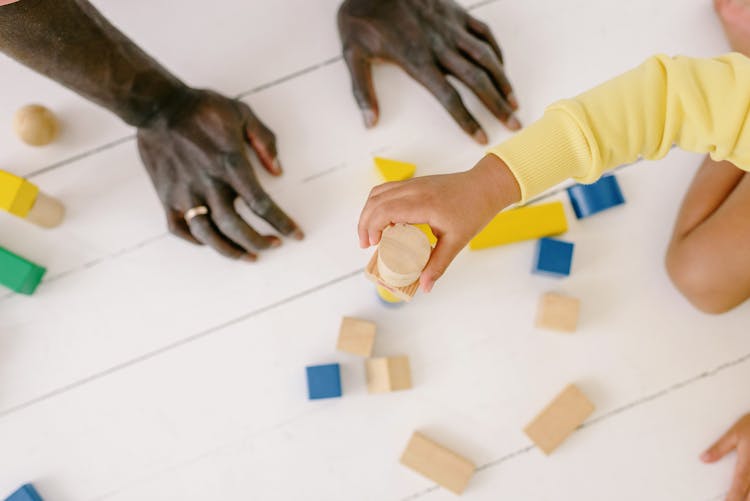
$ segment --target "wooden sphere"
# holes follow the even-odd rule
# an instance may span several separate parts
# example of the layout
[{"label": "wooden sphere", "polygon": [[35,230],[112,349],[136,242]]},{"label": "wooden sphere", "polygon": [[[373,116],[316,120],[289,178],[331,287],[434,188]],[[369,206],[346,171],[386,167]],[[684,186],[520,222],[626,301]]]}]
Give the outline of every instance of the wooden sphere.
[{"label": "wooden sphere", "polygon": [[424,232],[411,225],[399,223],[384,230],[381,239],[378,249],[378,271],[383,281],[391,287],[404,287],[412,284],[417,280],[428,261],[431,253],[431,247],[428,239]]},{"label": "wooden sphere", "polygon": [[14,116],[13,125],[15,131],[21,140],[27,144],[34,146],[43,146],[52,142],[57,136],[59,129],[58,121],[53,113],[48,109],[43,106],[35,104],[30,104],[19,109]]}]

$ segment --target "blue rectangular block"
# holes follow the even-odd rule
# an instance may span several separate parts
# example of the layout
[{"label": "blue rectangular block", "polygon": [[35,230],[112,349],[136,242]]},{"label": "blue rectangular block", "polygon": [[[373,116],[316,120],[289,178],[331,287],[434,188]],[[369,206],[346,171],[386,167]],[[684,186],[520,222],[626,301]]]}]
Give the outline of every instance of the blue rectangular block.
[{"label": "blue rectangular block", "polygon": [[306,367],[309,398],[311,400],[315,399],[334,398],[342,395],[339,364],[331,364]]},{"label": "blue rectangular block", "polygon": [[614,175],[609,175],[601,178],[596,182],[589,185],[577,184],[568,188],[567,191],[574,211],[578,219],[584,218],[605,210],[626,203],[617,180]]},{"label": "blue rectangular block", "polygon": [[570,273],[574,248],[574,244],[572,243],[550,238],[543,238],[538,241],[534,261],[533,272],[538,273],[552,275],[558,277],[564,277],[569,275]]},{"label": "blue rectangular block", "polygon": [[25,484],[10,496],[5,501],[43,501],[41,497],[33,486],[32,484]]}]

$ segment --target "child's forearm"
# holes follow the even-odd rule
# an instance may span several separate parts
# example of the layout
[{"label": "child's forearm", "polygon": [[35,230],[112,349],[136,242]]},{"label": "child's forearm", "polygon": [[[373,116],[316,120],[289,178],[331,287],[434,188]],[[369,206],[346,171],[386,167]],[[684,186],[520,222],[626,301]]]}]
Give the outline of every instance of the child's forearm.
[{"label": "child's forearm", "polygon": [[520,185],[523,201],[568,178],[583,182],[593,182],[606,170],[642,157],[654,159],[663,157],[674,144],[691,151],[709,153],[716,160],[729,160],[745,170],[750,170],[750,127],[745,127],[750,100],[750,59],[737,53],[708,59],[652,57],[640,66],[573,99],[561,101],[549,107],[541,119],[506,142],[490,150],[508,165]]}]

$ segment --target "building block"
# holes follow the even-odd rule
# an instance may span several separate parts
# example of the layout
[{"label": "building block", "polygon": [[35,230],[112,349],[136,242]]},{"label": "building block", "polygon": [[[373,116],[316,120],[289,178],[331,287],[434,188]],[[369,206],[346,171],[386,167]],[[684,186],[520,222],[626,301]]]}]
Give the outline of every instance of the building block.
[{"label": "building block", "polygon": [[577,327],[580,310],[580,300],[575,298],[551,292],[542,295],[540,299],[536,321],[536,327],[564,332],[575,332]]},{"label": "building block", "polygon": [[375,157],[373,160],[378,171],[386,182],[401,181],[412,178],[416,170],[416,165],[409,163],[385,158],[379,157]]},{"label": "building block", "polygon": [[6,501],[43,501],[41,497],[36,490],[32,484],[25,484],[7,498]]},{"label": "building block", "polygon": [[407,446],[400,459],[401,464],[417,472],[452,492],[460,495],[466,488],[475,471],[476,467],[474,463],[458,454],[433,441],[419,432],[414,432]]},{"label": "building block", "polygon": [[520,241],[561,234],[567,231],[568,227],[563,205],[560,201],[504,211],[495,216],[491,222],[470,241],[469,248],[473,250],[478,250]]},{"label": "building block", "polygon": [[533,268],[534,273],[550,275],[557,277],[562,277],[569,276],[571,268],[574,249],[574,244],[569,242],[545,237],[539,240],[537,244],[534,261]]},{"label": "building block", "polygon": [[384,229],[378,247],[378,271],[385,284],[392,287],[402,287],[407,286],[418,280],[431,255],[431,248],[427,235],[422,231],[414,226],[408,224],[398,223]]},{"label": "building block", "polygon": [[412,225],[423,231],[428,238],[431,247],[435,246],[438,240],[434,234],[429,224],[424,223],[422,224],[416,224]]},{"label": "building block", "polygon": [[55,115],[48,109],[42,105],[34,104],[29,104],[19,109],[14,115],[13,126],[16,133],[21,140],[27,144],[33,146],[43,146],[49,144],[58,136],[59,130],[59,124]]},{"label": "building block", "polygon": [[605,210],[626,203],[615,175],[608,175],[601,178],[593,184],[586,185],[582,184],[577,184],[568,188],[567,191],[575,214],[578,219],[585,218]]},{"label": "building block", "polygon": [[[419,288],[419,282],[418,280],[408,286],[402,287],[392,287],[387,285],[382,279],[379,273],[377,264],[378,260],[378,251],[375,251],[370,261],[365,269],[365,275],[368,279],[376,284],[378,288],[387,291],[391,297],[401,301],[408,302],[413,298]],[[383,300],[383,294],[379,293],[379,297]]]},{"label": "building block", "polygon": [[372,322],[351,317],[344,317],[341,323],[337,346],[338,350],[365,357],[370,357],[372,353],[376,332],[376,325]]},{"label": "building block", "polygon": [[372,358],[365,361],[366,366],[367,382],[369,393],[381,393],[408,389],[412,388],[410,366],[408,356],[395,356],[393,357]]},{"label": "building block", "polygon": [[391,308],[396,308],[404,305],[404,301],[384,287],[380,285],[376,285],[376,293],[378,298],[384,306]]},{"label": "building block", "polygon": [[549,455],[593,413],[595,407],[576,385],[570,384],[523,430],[526,434],[545,454]]},{"label": "building block", "polygon": [[325,365],[309,366],[306,369],[309,400],[340,397],[342,394],[340,374],[340,367],[338,363]]},{"label": "building block", "polygon": [[0,285],[3,285],[18,293],[29,295],[33,294],[46,272],[45,268],[31,262],[5,249],[0,248]]},{"label": "building block", "polygon": [[64,206],[57,200],[40,191],[33,183],[5,171],[0,171],[0,209],[27,220],[42,227],[49,228],[57,226],[62,222],[65,211]]}]

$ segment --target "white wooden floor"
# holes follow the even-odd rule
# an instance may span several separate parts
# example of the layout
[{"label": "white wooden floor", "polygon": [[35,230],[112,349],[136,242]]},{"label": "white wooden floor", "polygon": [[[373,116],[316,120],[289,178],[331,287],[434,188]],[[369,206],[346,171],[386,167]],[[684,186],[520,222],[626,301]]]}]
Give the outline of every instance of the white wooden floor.
[{"label": "white wooden floor", "polygon": [[[167,236],[160,207],[136,153],[132,129],[66,90],[1,57],[0,166],[28,176],[68,205],[68,220],[59,230],[42,231],[0,213],[0,244],[48,266],[48,277],[33,298],[0,292],[0,496],[31,480],[47,501],[254,500],[442,500],[453,496],[399,465],[397,460],[412,431],[419,429],[482,465],[464,497],[479,500],[717,500],[728,488],[734,458],[706,467],[697,454],[750,407],[750,306],[714,318],[697,313],[673,290],[662,267],[663,256],[678,205],[700,157],[676,151],[657,165],[642,163],[619,171],[628,205],[588,220],[572,221],[567,238],[577,243],[573,275],[562,282],[529,274],[533,242],[462,255],[432,293],[399,310],[383,308],[361,272],[370,254],[358,249],[354,226],[368,190],[377,182],[370,160],[374,152],[416,162],[423,174],[468,168],[482,153],[427,93],[393,67],[381,67],[375,72],[383,119],[373,132],[363,129],[339,50],[334,18],[338,0],[204,1],[135,0],[122,2],[95,2],[118,25],[192,85],[212,87],[231,95],[241,94],[278,135],[286,175],[277,181],[260,174],[273,196],[302,224],[309,238],[263,255],[257,266],[231,262]],[[552,100],[575,94],[659,52],[705,56],[728,50],[708,0],[494,0],[462,1],[492,26],[505,50],[508,70],[522,105],[520,117],[529,124]],[[415,389],[376,397],[366,394],[362,360],[333,351],[341,315],[363,316],[379,323],[376,353],[411,355]],[[577,382],[598,407],[591,420],[551,457],[542,456],[520,430],[567,382]],[[20,145],[8,126],[15,108],[39,100],[59,113],[66,127],[59,143],[37,151]],[[532,326],[538,295],[554,288],[583,298],[580,332],[569,336],[535,330]],[[343,364],[343,399],[307,402],[303,366],[333,360]],[[509,136],[470,95],[466,98],[496,143]]]}]

